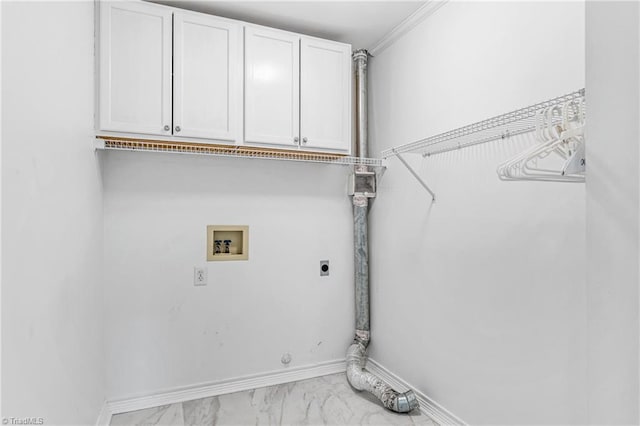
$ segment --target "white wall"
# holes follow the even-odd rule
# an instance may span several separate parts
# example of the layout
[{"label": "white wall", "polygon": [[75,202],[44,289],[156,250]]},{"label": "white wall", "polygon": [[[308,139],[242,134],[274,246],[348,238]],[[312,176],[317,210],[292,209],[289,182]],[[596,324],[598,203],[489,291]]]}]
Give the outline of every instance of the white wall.
[{"label": "white wall", "polygon": [[[408,155],[410,161],[437,193],[435,204],[397,159],[391,160],[371,213],[372,225],[372,357],[471,424],[578,424],[586,422],[585,184],[499,181],[495,171],[498,164],[527,147],[532,139],[521,137],[509,141],[491,143],[427,158]],[[373,153],[576,90],[584,86],[584,4],[579,2],[450,2],[370,61],[370,125]]]},{"label": "white wall", "polygon": [[94,424],[104,399],[104,362],[102,304],[102,218],[101,179],[98,164],[91,143],[93,121],[93,2],[3,2],[2,21],[2,288],[2,416],[7,417],[43,417],[45,424]]},{"label": "white wall", "polygon": [[639,244],[638,220],[640,216],[639,151],[640,129],[639,125],[640,105],[639,63],[640,53],[640,8],[637,2],[588,2],[586,10],[587,36],[586,40],[588,107],[587,151],[588,175],[586,190],[587,210],[586,224],[587,228],[588,356],[589,421],[593,424],[637,424],[640,420],[638,409],[639,388],[638,341],[640,337],[638,293]]},{"label": "white wall", "polygon": [[[345,190],[348,170],[337,166],[242,159],[230,159],[144,153],[110,152],[105,155],[105,244],[107,324],[107,388],[109,398],[119,398],[282,369],[281,356],[288,351],[292,356],[291,368],[342,359],[353,334],[353,262],[351,206]],[[206,228],[208,224],[250,225],[249,261],[206,262]],[[209,286],[193,287],[193,266],[207,266]],[[331,261],[330,277],[319,277],[319,260]]]}]

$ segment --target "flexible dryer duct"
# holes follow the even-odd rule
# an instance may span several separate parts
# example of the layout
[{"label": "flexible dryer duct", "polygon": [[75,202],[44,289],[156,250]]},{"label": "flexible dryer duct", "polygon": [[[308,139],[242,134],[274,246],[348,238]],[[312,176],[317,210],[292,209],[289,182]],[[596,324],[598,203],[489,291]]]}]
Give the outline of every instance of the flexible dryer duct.
[{"label": "flexible dryer duct", "polygon": [[[368,391],[377,397],[387,409],[402,413],[411,411],[419,406],[415,393],[410,390],[404,393],[397,392],[381,379],[365,370],[366,352],[370,339],[369,308],[368,228],[368,199],[376,194],[369,191],[376,185],[367,185],[368,192],[358,191],[357,183],[354,183],[353,198],[354,232],[356,329],[354,341],[348,349],[346,357],[348,382],[356,389]],[[352,55],[356,65],[357,145],[357,156],[362,157],[367,157],[367,76],[366,72],[368,55],[367,50],[358,50]],[[367,166],[356,166],[354,182],[358,182],[357,175],[371,176]]]}]

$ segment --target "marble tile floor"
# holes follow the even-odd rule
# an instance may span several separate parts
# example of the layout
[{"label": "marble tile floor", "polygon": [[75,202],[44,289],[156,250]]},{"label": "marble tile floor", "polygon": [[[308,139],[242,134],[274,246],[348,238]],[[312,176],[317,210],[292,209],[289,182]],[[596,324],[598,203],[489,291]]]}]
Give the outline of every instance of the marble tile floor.
[{"label": "marble tile floor", "polygon": [[409,414],[397,414],[384,409],[375,398],[367,393],[354,391],[348,383],[344,374],[335,374],[317,378],[190,401],[114,415],[111,420],[111,426],[153,426],[158,425],[169,426],[236,425],[240,426],[257,425],[385,425],[402,426],[406,425],[437,426],[430,418],[416,410]]}]

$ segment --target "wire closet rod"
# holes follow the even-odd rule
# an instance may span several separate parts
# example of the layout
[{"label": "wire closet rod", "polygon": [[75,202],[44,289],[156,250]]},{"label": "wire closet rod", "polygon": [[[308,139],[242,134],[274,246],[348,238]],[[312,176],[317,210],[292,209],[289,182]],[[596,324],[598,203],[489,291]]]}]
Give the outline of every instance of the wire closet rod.
[{"label": "wire closet rod", "polygon": [[404,153],[417,153],[427,156],[441,153],[479,144],[507,138],[535,130],[536,113],[550,107],[562,105],[567,102],[580,99],[585,96],[585,89],[583,88],[577,91],[564,95],[481,121],[443,133],[385,150],[381,154],[382,158],[387,158]]}]

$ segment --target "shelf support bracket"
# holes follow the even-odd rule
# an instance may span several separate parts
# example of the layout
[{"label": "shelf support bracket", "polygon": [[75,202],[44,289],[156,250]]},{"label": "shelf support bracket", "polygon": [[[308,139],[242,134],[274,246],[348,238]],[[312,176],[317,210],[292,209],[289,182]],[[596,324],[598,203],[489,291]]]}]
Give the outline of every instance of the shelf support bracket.
[{"label": "shelf support bracket", "polygon": [[402,156],[401,154],[396,152],[395,149],[393,151],[396,156],[409,171],[432,197],[432,201],[436,201],[435,194],[417,173],[408,163]]}]

